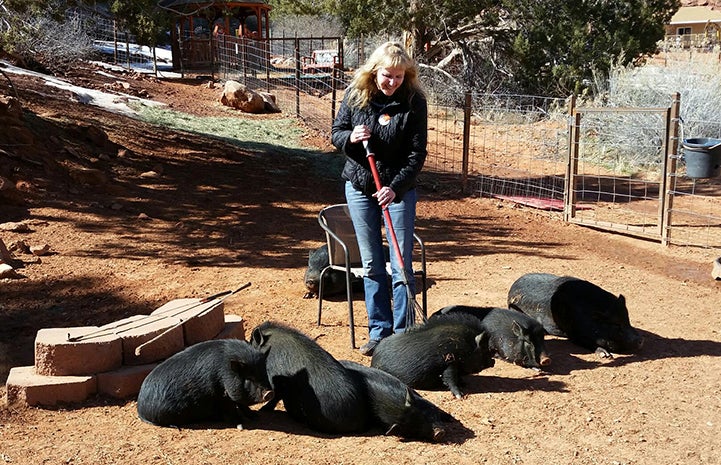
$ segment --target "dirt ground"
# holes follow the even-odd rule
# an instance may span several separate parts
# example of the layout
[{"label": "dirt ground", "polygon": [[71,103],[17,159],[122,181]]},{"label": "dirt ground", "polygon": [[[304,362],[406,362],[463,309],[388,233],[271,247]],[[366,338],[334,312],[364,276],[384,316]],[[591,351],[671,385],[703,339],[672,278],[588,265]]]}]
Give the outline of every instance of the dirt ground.
[{"label": "dirt ground", "polygon": [[[82,404],[47,408],[5,407],[0,408],[0,461],[15,464],[441,464],[718,464],[721,439],[721,282],[710,279],[714,250],[664,247],[656,243],[562,223],[554,214],[485,198],[468,198],[430,172],[423,175],[419,188],[418,231],[428,248],[428,312],[450,304],[504,305],[511,282],[526,272],[539,271],[579,276],[627,298],[631,321],[647,338],[641,354],[602,359],[562,339],[548,338],[553,364],[542,374],[503,362],[466,380],[468,395],[459,401],[446,391],[420,391],[423,395],[458,419],[442,444],[401,440],[378,431],[346,436],[321,435],[290,420],[282,410],[264,415],[241,430],[233,428],[177,429],[153,427],[137,419],[135,401],[96,397]],[[270,145],[247,151],[222,141],[157,127],[71,100],[69,92],[51,88],[34,79],[11,76],[24,110],[25,139],[17,143],[17,128],[0,127],[0,174],[20,189],[0,199],[0,223],[23,221],[30,226],[28,232],[0,231],[6,246],[23,239],[28,245],[49,245],[53,253],[40,257],[15,252],[18,278],[0,280],[0,377],[5,380],[10,367],[32,365],[34,336],[39,328],[103,324],[154,309],[171,299],[206,296],[250,282],[251,286],[226,301],[226,313],[244,316],[247,330],[268,319],[284,322],[310,335],[337,358],[370,362],[350,347],[346,305],[342,297],[325,303],[322,326],[317,326],[317,299],[302,299],[308,250],[323,243],[316,213],[325,205],[343,202],[342,189],[327,141],[313,141],[325,152],[318,155],[287,155]],[[67,78],[77,84],[100,89],[118,80],[130,83],[126,92],[169,103],[176,109],[202,115],[229,114],[218,102],[219,91],[198,80],[162,80],[102,75],[78,68]],[[368,340],[363,302],[356,298],[357,346]],[[13,90],[3,81],[0,93],[12,96]],[[95,129],[103,129],[110,141],[105,142]]]}]

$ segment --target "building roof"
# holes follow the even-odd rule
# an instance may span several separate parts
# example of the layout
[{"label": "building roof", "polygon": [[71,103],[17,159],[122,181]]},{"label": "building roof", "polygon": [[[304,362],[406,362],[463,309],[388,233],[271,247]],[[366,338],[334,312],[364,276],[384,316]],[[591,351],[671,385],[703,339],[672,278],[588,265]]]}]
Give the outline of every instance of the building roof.
[{"label": "building roof", "polygon": [[721,11],[717,11],[703,6],[693,6],[689,7],[682,7],[674,14],[669,23],[670,25],[689,24],[701,24],[709,22],[715,23],[717,22],[721,22]]},{"label": "building roof", "polygon": [[267,9],[271,8],[267,1],[263,0],[162,0],[157,4],[162,8],[172,10],[186,10],[192,8],[201,8],[213,6],[220,7],[236,7],[265,5]]}]

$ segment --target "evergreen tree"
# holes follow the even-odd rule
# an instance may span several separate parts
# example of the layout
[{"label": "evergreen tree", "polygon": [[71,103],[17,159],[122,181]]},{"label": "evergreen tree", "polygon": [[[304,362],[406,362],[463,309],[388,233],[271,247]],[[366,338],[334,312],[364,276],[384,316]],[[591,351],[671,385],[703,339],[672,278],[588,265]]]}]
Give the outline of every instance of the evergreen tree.
[{"label": "evergreen tree", "polygon": [[614,64],[637,63],[656,51],[658,41],[664,38],[664,26],[679,7],[678,0],[633,0],[623,1],[593,0],[579,0],[571,2],[560,2],[549,0],[504,0],[504,6],[508,14],[514,38],[510,57],[513,61],[514,81],[526,92],[548,95],[563,95],[580,92],[589,85],[594,73],[606,77]]},{"label": "evergreen tree", "polygon": [[110,10],[121,25],[134,35],[138,44],[154,47],[161,43],[170,24],[170,21],[165,11],[161,10],[157,5],[157,0],[112,0],[109,2]]},{"label": "evergreen tree", "polygon": [[456,68],[450,73],[466,86],[499,87],[483,81],[490,75],[503,76],[504,83],[498,85],[520,92],[560,95],[583,91],[594,75],[606,76],[613,65],[639,62],[646,56],[655,52],[657,42],[664,37],[664,26],[680,6],[679,0],[577,0],[566,2],[554,0],[442,0],[431,2],[416,0],[390,0],[383,2],[372,0],[274,0],[282,13],[292,6],[297,11],[322,11],[338,15],[349,37],[379,34],[403,36],[410,51],[427,64],[446,63],[445,57],[456,56]]}]

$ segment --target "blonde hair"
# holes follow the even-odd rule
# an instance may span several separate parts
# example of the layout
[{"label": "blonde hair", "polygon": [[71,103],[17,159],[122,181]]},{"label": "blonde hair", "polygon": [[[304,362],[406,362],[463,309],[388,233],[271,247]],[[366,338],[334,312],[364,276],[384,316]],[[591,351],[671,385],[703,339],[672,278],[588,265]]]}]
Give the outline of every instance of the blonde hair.
[{"label": "blonde hair", "polygon": [[373,97],[380,91],[376,84],[376,76],[379,68],[402,68],[405,73],[403,82],[398,91],[405,92],[409,98],[415,93],[422,92],[418,76],[417,65],[400,43],[390,41],[381,45],[372,53],[363,66],[357,70],[349,87],[349,105],[360,108],[365,107]]}]

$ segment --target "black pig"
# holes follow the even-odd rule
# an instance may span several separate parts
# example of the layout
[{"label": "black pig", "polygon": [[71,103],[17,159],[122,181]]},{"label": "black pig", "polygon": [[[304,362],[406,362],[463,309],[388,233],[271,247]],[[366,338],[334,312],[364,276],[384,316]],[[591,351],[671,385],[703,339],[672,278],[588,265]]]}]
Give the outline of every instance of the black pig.
[{"label": "black pig", "polygon": [[630,323],[624,295],[616,296],[592,283],[578,278],[567,276],[558,276],[546,273],[530,273],[522,276],[513,283],[508,293],[508,307],[518,310],[536,319],[541,323],[548,334],[565,337],[576,344],[607,357],[611,357],[611,352],[622,353],[635,353],[642,347],[643,339]]},{"label": "black pig", "polygon": [[445,434],[445,430],[442,424],[453,420],[452,416],[445,412],[410,388],[396,377],[379,369],[365,366],[356,362],[343,360],[339,362],[347,369],[358,373],[362,378],[366,388],[370,410],[374,420],[387,428],[386,435],[393,434],[407,438],[415,438],[432,441],[441,441]]},{"label": "black pig", "polygon": [[446,386],[456,398],[462,398],[463,394],[460,388],[461,376],[478,372],[495,364],[488,347],[489,334],[473,327],[475,318],[469,316],[467,322],[449,321],[440,318],[429,320],[426,324],[412,327],[402,333],[397,333],[381,340],[373,352],[371,366],[385,371],[395,376],[412,388],[425,389],[435,389]]},{"label": "black pig", "polygon": [[[325,244],[309,252],[308,266],[304,276],[304,280],[307,291],[303,297],[307,299],[317,297],[319,292],[320,278],[321,272],[330,264],[328,246]],[[345,272],[333,269],[329,269],[323,275],[323,290],[324,296],[338,295],[346,292],[346,287]],[[363,279],[356,276],[351,276],[351,285],[354,292],[363,292]],[[384,244],[384,254],[387,262],[390,260],[390,252],[388,246]]]},{"label": "black pig", "polygon": [[[320,275],[323,269],[329,266],[329,255],[327,243],[320,247],[309,252],[308,266],[305,273],[304,280],[307,291],[303,298],[312,298],[318,296],[320,279]],[[328,269],[323,276],[323,288],[324,296],[335,295],[346,292],[346,287],[345,272],[332,269]],[[351,279],[354,290],[362,286],[362,280],[353,276]]]},{"label": "black pig", "polygon": [[481,322],[482,329],[489,333],[489,347],[491,351],[506,361],[528,368],[538,369],[551,363],[551,359],[546,352],[544,339],[545,331],[539,322],[525,314],[504,308],[457,305],[444,307],[433,314],[430,318],[451,318],[457,314],[465,314],[474,316]]},{"label": "black pig", "polygon": [[245,341],[234,339],[203,341],[173,355],[154,368],[142,383],[137,400],[137,409],[139,417],[146,422],[160,426],[176,426],[213,421],[224,421],[237,424],[244,418],[252,418],[257,414],[247,407],[252,404],[269,401],[273,395],[266,373],[264,355]]},{"label": "black pig", "polygon": [[279,400],[283,400],[285,410],[295,419],[318,431],[330,433],[360,432],[368,428],[369,418],[366,406],[366,394],[363,382],[358,375],[345,369],[334,357],[306,335],[297,330],[278,323],[267,321],[254,328],[251,335],[251,344],[267,355],[266,366],[269,380],[275,391],[275,397],[260,410],[273,410]]}]

